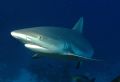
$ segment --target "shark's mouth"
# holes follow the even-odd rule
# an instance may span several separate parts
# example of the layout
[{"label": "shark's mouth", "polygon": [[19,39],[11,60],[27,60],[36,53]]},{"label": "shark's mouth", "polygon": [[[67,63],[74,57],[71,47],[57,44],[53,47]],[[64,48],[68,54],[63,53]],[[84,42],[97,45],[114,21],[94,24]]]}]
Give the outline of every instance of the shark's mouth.
[{"label": "shark's mouth", "polygon": [[44,51],[45,50],[49,50],[47,48],[33,44],[25,44],[24,46],[31,49],[38,50],[43,50]]}]

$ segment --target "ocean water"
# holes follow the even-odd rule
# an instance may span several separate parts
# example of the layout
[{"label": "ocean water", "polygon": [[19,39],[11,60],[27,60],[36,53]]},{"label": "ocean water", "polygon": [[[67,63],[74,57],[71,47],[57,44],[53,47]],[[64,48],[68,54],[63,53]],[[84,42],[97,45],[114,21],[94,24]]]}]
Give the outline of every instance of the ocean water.
[{"label": "ocean water", "polygon": [[[87,76],[91,79],[92,78],[96,78],[95,82],[112,82],[110,81],[119,75],[120,75],[120,70],[119,41],[120,41],[119,37],[120,33],[119,30],[120,30],[117,26],[117,25],[113,27],[113,23],[115,23],[115,21],[113,21],[113,15],[115,18],[117,14],[112,11],[113,9],[112,0],[22,0],[18,1],[14,0],[1,0],[0,3],[0,57],[0,82],[74,82],[73,79],[79,76],[79,77],[83,75]],[[75,69],[75,62],[71,61],[64,61],[51,58],[43,58],[35,60],[32,59],[33,52],[32,52],[27,49],[18,41],[13,38],[10,34],[10,32],[14,30],[19,29],[30,27],[41,26],[57,26],[64,27],[72,29],[72,28],[77,21],[82,15],[84,18],[84,22],[83,35],[90,41],[93,46],[95,51],[94,58],[102,59],[104,61],[98,62],[85,62],[81,65],[79,69]]]}]

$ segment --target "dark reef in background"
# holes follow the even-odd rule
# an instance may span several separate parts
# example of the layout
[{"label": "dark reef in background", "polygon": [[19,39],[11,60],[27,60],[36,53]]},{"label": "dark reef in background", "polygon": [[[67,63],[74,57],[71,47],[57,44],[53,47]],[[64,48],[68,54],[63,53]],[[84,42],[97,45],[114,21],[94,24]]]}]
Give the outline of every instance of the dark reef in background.
[{"label": "dark reef in background", "polygon": [[110,82],[120,82],[120,75],[118,76],[114,79]]},{"label": "dark reef in background", "polygon": [[90,79],[90,78],[84,75],[80,75],[80,76],[73,77],[73,81],[71,82],[95,82],[95,78]]}]

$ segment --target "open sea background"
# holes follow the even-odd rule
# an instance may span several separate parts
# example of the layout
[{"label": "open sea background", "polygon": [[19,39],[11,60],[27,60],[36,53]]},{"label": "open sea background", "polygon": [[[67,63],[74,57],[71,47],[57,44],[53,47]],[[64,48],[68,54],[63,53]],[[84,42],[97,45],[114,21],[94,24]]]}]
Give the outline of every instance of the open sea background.
[{"label": "open sea background", "polygon": [[[96,82],[111,82],[112,79],[119,75],[120,75],[120,42],[120,28],[114,23],[118,23],[117,17],[118,19],[119,17],[119,8],[115,5],[113,5],[113,1],[111,0],[0,0],[0,82],[73,82],[72,79],[73,78],[80,75],[85,75],[90,77],[91,78],[96,78]],[[97,62],[85,62],[81,65],[80,69],[75,69],[76,62],[72,61],[65,61],[49,58],[43,58],[35,60],[31,59],[33,52],[32,52],[27,49],[18,41],[11,37],[10,32],[14,30],[19,29],[30,27],[41,26],[54,26],[70,28],[70,30],[82,15],[84,18],[84,26],[83,33],[86,38],[90,41],[93,46],[95,51],[94,58],[96,58],[104,60],[105,61]],[[112,12],[116,10],[118,11],[118,12]]]}]

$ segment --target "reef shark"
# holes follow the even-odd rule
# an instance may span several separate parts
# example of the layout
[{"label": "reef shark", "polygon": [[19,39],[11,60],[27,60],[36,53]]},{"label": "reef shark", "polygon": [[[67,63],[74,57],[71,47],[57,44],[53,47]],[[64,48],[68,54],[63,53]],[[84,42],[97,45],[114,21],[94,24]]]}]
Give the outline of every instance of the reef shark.
[{"label": "reef shark", "polygon": [[77,67],[79,67],[79,65],[81,61],[91,60],[95,60],[97,59],[92,59],[94,52],[93,48],[89,42],[83,35],[83,18],[82,16],[74,26],[72,29],[60,27],[46,26],[36,27],[28,28],[17,30],[12,31],[11,34],[13,37],[19,40],[23,43],[25,47],[35,52],[37,54],[33,55],[33,58],[39,58],[40,56],[55,57],[63,59],[68,59],[78,61]]}]

